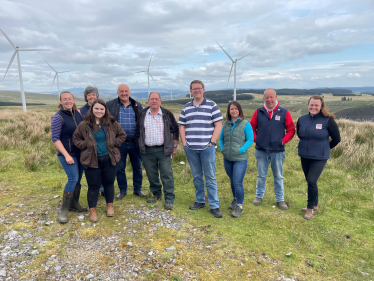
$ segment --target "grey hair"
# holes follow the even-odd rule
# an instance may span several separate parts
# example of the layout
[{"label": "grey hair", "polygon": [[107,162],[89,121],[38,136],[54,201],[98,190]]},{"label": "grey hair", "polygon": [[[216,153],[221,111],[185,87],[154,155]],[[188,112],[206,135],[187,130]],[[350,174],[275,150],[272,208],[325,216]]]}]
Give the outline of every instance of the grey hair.
[{"label": "grey hair", "polygon": [[154,91],[149,94],[149,99],[151,95],[151,94],[155,93],[159,95],[160,100],[162,100],[160,94],[158,92]]},{"label": "grey hair", "polygon": [[99,91],[97,87],[94,87],[89,85],[89,86],[86,87],[84,91],[84,98],[86,102],[88,102],[87,98],[88,94],[92,93],[92,92],[96,94],[96,98],[99,98]]},{"label": "grey hair", "polygon": [[275,89],[271,88],[269,88],[265,90],[264,93],[265,96],[265,92],[268,90],[270,90],[274,91],[274,94],[277,95]]}]

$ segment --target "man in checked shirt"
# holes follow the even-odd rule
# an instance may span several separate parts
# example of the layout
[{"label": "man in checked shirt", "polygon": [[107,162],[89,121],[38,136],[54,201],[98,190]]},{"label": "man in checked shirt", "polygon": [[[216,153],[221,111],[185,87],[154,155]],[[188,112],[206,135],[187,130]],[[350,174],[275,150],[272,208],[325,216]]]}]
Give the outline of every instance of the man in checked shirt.
[{"label": "man in checked shirt", "polygon": [[[149,106],[140,112],[136,128],[135,139],[140,151],[143,162],[150,185],[150,189],[154,196],[146,200],[149,204],[161,200],[163,186],[165,202],[165,209],[172,210],[175,197],[174,190],[174,182],[173,173],[171,165],[172,158],[176,154],[179,135],[179,127],[172,113],[161,106],[161,98],[159,92],[151,92],[148,101]],[[159,172],[162,182],[162,186],[159,180]]]}]

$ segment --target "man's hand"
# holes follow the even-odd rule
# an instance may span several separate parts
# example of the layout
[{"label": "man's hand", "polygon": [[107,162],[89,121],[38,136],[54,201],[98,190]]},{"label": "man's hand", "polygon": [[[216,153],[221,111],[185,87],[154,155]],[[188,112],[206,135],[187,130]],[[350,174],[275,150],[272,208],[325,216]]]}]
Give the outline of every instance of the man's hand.
[{"label": "man's hand", "polygon": [[171,154],[171,158],[172,160],[173,156],[175,156],[177,152],[177,148],[174,148],[173,153]]}]

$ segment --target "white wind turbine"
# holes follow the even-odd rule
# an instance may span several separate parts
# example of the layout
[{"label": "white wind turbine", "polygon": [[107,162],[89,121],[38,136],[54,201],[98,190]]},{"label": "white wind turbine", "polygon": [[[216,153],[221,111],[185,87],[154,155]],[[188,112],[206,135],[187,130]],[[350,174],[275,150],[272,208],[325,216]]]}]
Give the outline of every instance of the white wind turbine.
[{"label": "white wind turbine", "polygon": [[24,90],[22,74],[19,51],[51,51],[48,49],[21,49],[17,46],[15,46],[8,36],[0,29],[0,30],[4,35],[9,42],[13,47],[15,50],[14,54],[12,56],[9,64],[4,76],[3,81],[13,61],[15,56],[17,55],[18,66],[19,74],[20,86],[21,90],[21,94],[23,109],[24,112],[27,112],[26,105],[25,95]]},{"label": "white wind turbine", "polygon": [[158,85],[157,83],[150,73],[149,70],[151,62],[151,61],[153,54],[151,56],[147,70],[146,70],[135,72],[136,73],[146,72],[148,77],[148,97],[150,94],[150,81],[149,77],[151,77],[156,84]]},{"label": "white wind turbine", "polygon": [[[189,89],[190,90],[190,86],[185,83],[184,83]],[[189,90],[190,100],[191,98],[191,90],[190,92]]]},{"label": "white wind turbine", "polygon": [[170,96],[171,94],[171,101],[172,99],[172,90],[176,88],[170,88],[168,84],[167,86],[171,91]]},{"label": "white wind turbine", "polygon": [[58,74],[61,73],[70,72],[72,71],[64,71],[60,72],[55,70],[46,60],[44,60],[51,68],[56,74],[55,74],[53,82],[51,88],[53,87],[54,82],[57,76],[58,93],[59,99],[60,101],[60,93],[59,82],[59,78]]},{"label": "white wind turbine", "polygon": [[227,85],[228,85],[232,70],[232,69],[234,65],[234,88],[233,99],[235,102],[236,98],[236,65],[237,61],[238,61],[252,53],[250,53],[246,55],[241,57],[241,58],[234,60],[232,58],[222,47],[223,46],[220,46],[218,42],[217,43],[225,53],[230,59],[232,62],[232,63],[229,76]]}]

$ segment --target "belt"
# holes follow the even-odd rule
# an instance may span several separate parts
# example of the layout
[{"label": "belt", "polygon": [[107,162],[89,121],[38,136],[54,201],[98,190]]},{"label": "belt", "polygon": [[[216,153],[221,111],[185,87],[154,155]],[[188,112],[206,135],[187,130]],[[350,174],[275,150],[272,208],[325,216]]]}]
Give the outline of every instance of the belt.
[{"label": "belt", "polygon": [[165,145],[161,145],[147,146],[146,144],[146,147],[152,147],[156,148],[164,146]]},{"label": "belt", "polygon": [[125,139],[125,142],[135,142],[135,139],[133,138],[131,139]]}]

